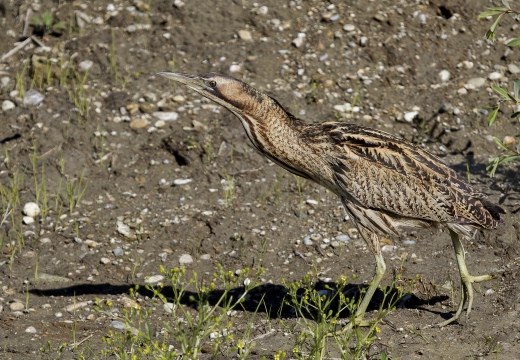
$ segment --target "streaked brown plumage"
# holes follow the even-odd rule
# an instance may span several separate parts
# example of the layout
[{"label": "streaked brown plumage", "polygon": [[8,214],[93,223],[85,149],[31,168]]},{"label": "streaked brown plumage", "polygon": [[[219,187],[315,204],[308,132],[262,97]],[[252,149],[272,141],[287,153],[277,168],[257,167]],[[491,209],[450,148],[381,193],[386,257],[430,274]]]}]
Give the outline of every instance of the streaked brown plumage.
[{"label": "streaked brown plumage", "polygon": [[288,171],[322,185],[339,196],[347,212],[355,222],[360,232],[376,258],[376,274],[355,315],[355,322],[360,323],[368,305],[386,270],[380,247],[380,235],[399,235],[401,229],[409,227],[424,227],[441,223],[448,227],[454,247],[461,277],[462,289],[461,301],[455,315],[439,325],[443,326],[457,320],[467,301],[470,314],[473,298],[472,283],[491,279],[489,275],[472,277],[466,269],[463,249],[458,235],[468,238],[473,229],[493,229],[500,221],[500,215],[505,211],[492,203],[434,155],[403,140],[382,131],[340,122],[327,122],[309,125],[291,115],[274,99],[241,81],[226,75],[212,74],[195,75],[161,72],[163,76],[182,83],[209,99],[225,107],[240,119],[248,137],[259,152]]}]

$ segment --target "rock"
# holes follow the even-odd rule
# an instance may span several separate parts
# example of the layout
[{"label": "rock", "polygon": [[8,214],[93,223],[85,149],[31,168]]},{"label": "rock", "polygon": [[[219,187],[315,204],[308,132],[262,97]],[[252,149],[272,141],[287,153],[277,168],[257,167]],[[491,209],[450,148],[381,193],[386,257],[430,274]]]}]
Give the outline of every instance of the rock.
[{"label": "rock", "polygon": [[403,245],[407,245],[407,246],[411,245],[415,245],[416,243],[416,241],[414,240],[403,240]]},{"label": "rock", "polygon": [[33,334],[37,333],[37,331],[35,327],[31,326],[30,326],[26,328],[25,331],[26,333],[30,333]]},{"label": "rock", "polygon": [[34,223],[35,221],[33,217],[28,216],[24,216],[22,219],[22,220],[25,225],[29,225]]},{"label": "rock", "polygon": [[178,119],[178,113],[176,112],[171,112],[157,111],[152,113],[152,117],[153,115],[156,119],[166,121],[173,121]]},{"label": "rock", "polygon": [[127,238],[132,239],[132,240],[137,238],[136,237],[135,233],[131,230],[129,226],[120,221],[118,221],[117,224],[117,230],[119,233]]},{"label": "rock", "polygon": [[166,313],[171,314],[172,314],[175,308],[175,305],[173,303],[169,302],[165,303],[164,302],[163,308]]},{"label": "rock", "polygon": [[307,201],[306,199],[306,203],[310,205],[314,205],[312,206],[318,205],[318,201],[312,199],[308,199]]},{"label": "rock", "polygon": [[107,257],[103,257],[100,259],[100,263],[106,265],[110,263],[110,259],[106,258]]},{"label": "rock", "polygon": [[240,72],[242,69],[241,65],[237,64],[232,64],[229,69],[229,71],[233,73],[236,72]]},{"label": "rock", "polygon": [[451,77],[451,73],[447,70],[443,70],[439,72],[439,77],[442,83],[443,82],[447,82],[449,81]]},{"label": "rock", "polygon": [[139,309],[140,307],[140,305],[133,299],[127,297],[123,297],[121,300],[121,302],[125,308],[132,308]]},{"label": "rock", "polygon": [[498,72],[493,72],[488,75],[488,79],[493,81],[494,80],[498,80],[502,78],[502,73]]},{"label": "rock", "polygon": [[520,73],[520,67],[515,64],[508,64],[507,67],[508,71],[512,74],[516,74]]},{"label": "rock", "polygon": [[136,129],[140,129],[146,127],[148,124],[149,123],[147,119],[141,118],[136,118],[138,119],[133,119],[130,123],[130,128],[136,130]]},{"label": "rock", "polygon": [[55,275],[44,273],[39,273],[37,278],[37,282],[59,283],[67,283],[71,281],[70,279],[62,276]]},{"label": "rock", "polygon": [[295,39],[293,39],[292,44],[293,45],[297,48],[300,48],[304,43],[306,35],[305,33],[299,33]]},{"label": "rock", "polygon": [[29,202],[24,205],[23,212],[26,216],[33,217],[33,218],[39,215],[41,211],[39,206],[37,203],[33,202]]},{"label": "rock", "polygon": [[32,89],[25,92],[23,100],[23,104],[29,106],[35,106],[41,103],[46,98],[41,93],[33,89]]},{"label": "rock", "polygon": [[192,179],[175,179],[173,182],[173,184],[178,186],[187,184],[192,182]]},{"label": "rock", "polygon": [[515,145],[516,141],[516,139],[514,137],[510,136],[505,136],[503,139],[502,143],[506,146],[511,146]]},{"label": "rock", "polygon": [[15,103],[9,100],[4,100],[2,103],[2,111],[6,112],[15,108],[16,107]]},{"label": "rock", "polygon": [[78,66],[80,67],[78,68],[84,72],[86,72],[91,69],[94,63],[90,60],[85,60],[81,62],[80,62]]},{"label": "rock", "polygon": [[251,32],[247,30],[239,30],[238,33],[239,38],[245,41],[251,41],[253,40]]},{"label": "rock", "polygon": [[339,235],[334,238],[337,241],[342,242],[346,242],[350,240],[350,236],[345,234],[341,234],[343,235]]},{"label": "rock", "polygon": [[76,302],[66,306],[64,309],[66,311],[70,313],[73,313],[77,310],[88,306],[89,302],[87,301],[83,301],[81,302]]},{"label": "rock", "polygon": [[303,244],[307,246],[311,246],[313,243],[313,241],[312,241],[310,236],[306,236],[303,240]]},{"label": "rock", "polygon": [[343,26],[343,30],[347,32],[351,32],[355,30],[357,28],[352,24],[346,24]]},{"label": "rock", "polygon": [[155,284],[160,282],[165,279],[163,275],[154,275],[152,276],[146,277],[144,282],[146,283],[144,284]]},{"label": "rock", "polygon": [[484,78],[479,77],[477,78],[473,78],[468,81],[465,86],[466,89],[476,89],[481,87],[485,85],[486,83],[486,79]]},{"label": "rock", "polygon": [[411,111],[413,112],[408,112],[404,114],[404,120],[408,122],[412,122],[418,115],[419,113],[416,111]]},{"label": "rock", "polygon": [[119,257],[124,255],[124,252],[122,248],[120,247],[118,247],[112,250],[113,254],[117,257]]},{"label": "rock", "polygon": [[18,301],[14,301],[16,302],[12,302],[9,307],[11,311],[23,311],[25,309],[25,305],[22,303]]},{"label": "rock", "polygon": [[179,264],[182,266],[187,265],[193,263],[193,259],[191,255],[189,254],[182,254],[179,258]]}]

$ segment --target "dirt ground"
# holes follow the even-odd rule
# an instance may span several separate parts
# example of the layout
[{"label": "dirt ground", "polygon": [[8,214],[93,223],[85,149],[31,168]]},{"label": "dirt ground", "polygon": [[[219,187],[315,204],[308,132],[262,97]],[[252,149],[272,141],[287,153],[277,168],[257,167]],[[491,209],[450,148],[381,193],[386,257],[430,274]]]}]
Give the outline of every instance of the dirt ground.
[{"label": "dirt ground", "polygon": [[[520,302],[519,267],[520,207],[518,162],[503,165],[492,179],[485,170],[490,158],[500,153],[491,137],[515,136],[520,128],[506,107],[493,127],[487,127],[485,107],[496,105],[497,98],[490,88],[493,83],[511,87],[516,75],[507,66],[519,62],[518,50],[508,50],[503,41],[520,35],[517,22],[505,18],[495,44],[482,39],[491,20],[477,20],[478,13],[500,1],[435,0],[431,1],[257,1],[239,0],[71,2],[42,0],[33,11],[33,17],[52,10],[55,23],[62,22],[66,29],[45,30],[35,35],[50,51],[32,43],[0,62],[1,87],[0,101],[11,100],[16,107],[0,112],[0,183],[7,189],[20,178],[20,205],[37,200],[50,204],[48,213],[31,224],[21,224],[21,208],[2,222],[0,272],[0,357],[6,359],[45,358],[38,349],[46,343],[71,342],[71,322],[78,324],[75,336],[80,340],[92,336],[92,345],[110,330],[110,321],[93,315],[91,304],[69,313],[65,306],[101,298],[119,302],[134,284],[144,285],[144,277],[158,274],[160,265],[171,267],[184,263],[188,270],[211,275],[220,263],[225,270],[265,267],[262,283],[276,289],[317,269],[317,279],[356,275],[355,285],[371,281],[375,261],[355,233],[335,196],[317,185],[299,180],[255,152],[237,118],[190,91],[154,74],[161,70],[194,73],[216,72],[230,74],[272,95],[291,112],[309,122],[339,120],[380,129],[420,144],[441,158],[507,211],[498,229],[478,234],[465,246],[468,268],[474,274],[496,273],[497,279],[478,285],[471,317],[441,329],[422,327],[445,320],[456,308],[460,283],[451,241],[445,229],[428,229],[385,240],[388,272],[383,282],[389,285],[393,271],[416,281],[413,289],[416,301],[389,314],[376,344],[395,359],[517,358],[520,351]],[[21,38],[29,1],[4,0],[0,2],[0,54],[7,54]],[[279,349],[291,350],[291,342],[282,328],[259,341],[251,358],[270,357]],[[33,88],[46,97],[39,105],[24,105],[18,91]],[[473,78],[485,78],[485,85],[473,88],[467,84]],[[337,247],[330,245],[341,234],[351,238]],[[70,209],[70,199],[81,195],[78,206]],[[252,313],[245,311],[239,315],[246,325]],[[162,121],[158,116],[173,112],[172,118]],[[312,234],[313,245],[305,245],[304,239]],[[20,312],[13,303],[29,304]],[[447,70],[450,78],[441,78],[440,71]]]}]

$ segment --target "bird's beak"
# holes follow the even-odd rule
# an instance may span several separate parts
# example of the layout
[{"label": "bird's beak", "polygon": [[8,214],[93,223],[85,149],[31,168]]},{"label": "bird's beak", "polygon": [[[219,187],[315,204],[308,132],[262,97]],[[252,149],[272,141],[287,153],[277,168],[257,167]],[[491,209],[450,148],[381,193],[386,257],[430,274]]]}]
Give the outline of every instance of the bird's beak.
[{"label": "bird's beak", "polygon": [[160,72],[156,75],[160,75],[172,80],[182,83],[195,90],[200,90],[203,88],[203,84],[200,77],[196,75],[187,74],[183,73],[165,72]]}]

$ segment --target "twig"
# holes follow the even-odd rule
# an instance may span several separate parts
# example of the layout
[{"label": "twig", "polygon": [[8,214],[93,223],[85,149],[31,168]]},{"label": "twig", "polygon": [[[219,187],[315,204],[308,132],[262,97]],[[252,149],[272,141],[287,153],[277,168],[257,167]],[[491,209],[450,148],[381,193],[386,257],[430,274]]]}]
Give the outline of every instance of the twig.
[{"label": "twig", "polygon": [[262,334],[256,337],[251,340],[250,339],[250,344],[251,343],[257,340],[262,339],[277,332],[277,330],[273,329],[270,330],[270,331],[264,334]]},{"label": "twig", "polygon": [[50,51],[51,48],[46,45],[37,38],[35,36],[31,36],[30,38],[45,51]]},{"label": "twig", "polygon": [[22,36],[25,37],[27,33],[28,29],[30,25],[30,17],[32,14],[32,9],[29,7],[26,14],[24,27],[23,29]]},{"label": "twig", "polygon": [[69,349],[72,349],[80,345],[84,342],[91,338],[93,336],[92,334],[88,336],[84,339],[80,341],[69,345]]},{"label": "twig", "polygon": [[32,37],[30,37],[25,40],[17,45],[17,46],[7,53],[1,56],[0,61],[2,61],[13,55],[29,44],[32,40]]}]

